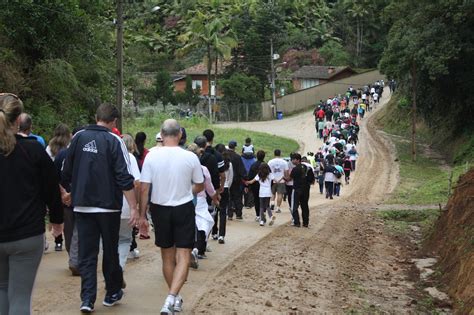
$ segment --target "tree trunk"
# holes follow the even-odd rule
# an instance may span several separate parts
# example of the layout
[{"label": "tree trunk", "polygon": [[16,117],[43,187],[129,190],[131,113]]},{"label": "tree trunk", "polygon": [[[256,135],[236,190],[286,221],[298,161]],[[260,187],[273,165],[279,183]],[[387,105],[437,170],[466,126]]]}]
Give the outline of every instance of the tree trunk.
[{"label": "tree trunk", "polygon": [[[217,89],[218,71],[218,52],[216,48],[215,53],[215,69],[214,80],[215,86],[214,105],[216,108],[217,98]],[[213,112],[215,117],[216,112]]]},{"label": "tree trunk", "polygon": [[247,102],[245,106],[246,106],[246,121],[249,121],[249,105]]},{"label": "tree trunk", "polygon": [[416,65],[414,61],[412,64],[411,72],[412,80],[412,161],[416,163],[416,113],[417,109],[416,100],[417,95],[416,91],[417,81],[417,74]]},{"label": "tree trunk", "polygon": [[237,122],[240,122],[240,104],[237,104]]},{"label": "tree trunk", "polygon": [[211,87],[210,83],[211,79],[211,69],[212,65],[211,52],[211,46],[209,43],[207,46],[207,59],[208,57],[207,64],[207,69],[208,89],[208,103],[209,117],[209,121],[212,125],[212,113],[211,94]]}]

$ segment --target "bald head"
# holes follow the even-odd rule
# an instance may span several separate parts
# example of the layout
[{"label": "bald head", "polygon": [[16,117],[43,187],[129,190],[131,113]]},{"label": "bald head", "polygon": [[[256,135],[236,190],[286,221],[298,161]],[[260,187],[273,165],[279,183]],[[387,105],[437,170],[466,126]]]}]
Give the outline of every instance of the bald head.
[{"label": "bald head", "polygon": [[163,122],[161,129],[161,136],[164,137],[174,137],[178,136],[181,130],[181,128],[178,122],[174,119],[168,119]]},{"label": "bald head", "polygon": [[174,119],[168,119],[163,122],[163,123],[160,131],[164,146],[177,146],[181,137],[181,128],[178,122]]}]

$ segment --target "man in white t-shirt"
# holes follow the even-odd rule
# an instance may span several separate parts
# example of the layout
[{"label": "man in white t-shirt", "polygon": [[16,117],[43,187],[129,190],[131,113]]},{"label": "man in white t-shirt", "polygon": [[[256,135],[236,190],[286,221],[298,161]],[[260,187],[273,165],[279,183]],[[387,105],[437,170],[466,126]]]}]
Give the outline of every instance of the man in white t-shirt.
[{"label": "man in white t-shirt", "polygon": [[171,314],[182,310],[182,298],[178,295],[187,277],[191,253],[195,239],[195,208],[193,202],[194,195],[204,189],[204,178],[199,159],[195,154],[179,147],[179,142],[182,135],[181,129],[177,121],[173,119],[168,119],[163,124],[161,130],[161,136],[163,140],[163,147],[149,152],[145,159],[140,180],[141,184],[141,194],[140,207],[144,212],[147,207],[150,184],[152,187],[150,205],[150,210],[155,230],[155,243],[161,250],[164,277],[169,287],[169,293],[161,310],[161,314]]},{"label": "man in white t-shirt", "polygon": [[275,204],[275,197],[276,199],[277,208],[276,212],[279,213],[282,211],[280,209],[283,198],[283,196],[286,191],[285,178],[288,177],[288,164],[281,156],[281,150],[277,149],[274,152],[275,158],[271,159],[268,163],[269,166],[273,175],[272,195],[271,202],[271,208],[273,211]]}]

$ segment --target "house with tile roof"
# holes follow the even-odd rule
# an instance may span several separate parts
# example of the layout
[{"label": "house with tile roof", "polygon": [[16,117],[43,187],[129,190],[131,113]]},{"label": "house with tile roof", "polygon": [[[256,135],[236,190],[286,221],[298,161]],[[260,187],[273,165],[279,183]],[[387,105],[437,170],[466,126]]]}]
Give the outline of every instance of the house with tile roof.
[{"label": "house with tile roof", "polygon": [[305,89],[319,85],[328,82],[338,80],[354,75],[356,72],[348,66],[344,67],[324,66],[306,65],[308,66],[303,66],[292,74],[291,78],[292,80],[293,87],[296,91]]},{"label": "house with tile roof", "polygon": [[[195,65],[177,72],[177,73],[172,76],[173,80],[174,88],[175,92],[184,92],[186,85],[186,77],[191,75],[192,81],[192,85],[193,89],[200,88],[201,96],[206,96],[206,98],[208,94],[209,84],[207,74],[207,65],[204,63],[200,63]],[[220,76],[224,73],[225,67],[229,65],[228,61],[222,63],[218,63],[217,70],[218,76]],[[213,62],[211,70],[211,85],[214,77],[215,69],[215,65]],[[222,96],[222,92],[217,87],[216,96]]]}]

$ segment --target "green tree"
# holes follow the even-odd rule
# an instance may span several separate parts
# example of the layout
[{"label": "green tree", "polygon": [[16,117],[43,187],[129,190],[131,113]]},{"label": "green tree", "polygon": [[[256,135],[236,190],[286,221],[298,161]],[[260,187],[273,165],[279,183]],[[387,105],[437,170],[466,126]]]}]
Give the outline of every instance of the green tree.
[{"label": "green tree", "polygon": [[325,64],[329,65],[338,66],[348,66],[350,63],[350,56],[348,52],[344,48],[341,43],[334,41],[328,41],[318,50],[325,61]]},{"label": "green tree", "polygon": [[[249,120],[250,111],[249,109],[249,105],[254,104],[260,101],[259,93],[259,81],[256,77],[243,74],[235,73],[227,79],[222,81],[221,85],[224,93],[223,101],[228,104],[231,108],[235,109],[235,116],[239,122],[240,118],[240,110],[243,105],[245,108],[245,114],[246,120]],[[234,114],[232,110],[230,115]]]},{"label": "green tree", "polygon": [[166,108],[166,105],[175,103],[173,91],[174,87],[173,82],[169,73],[165,70],[160,70],[157,74],[155,79],[154,88],[155,93],[154,94],[155,97],[162,102],[164,109]]}]

